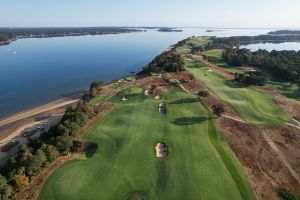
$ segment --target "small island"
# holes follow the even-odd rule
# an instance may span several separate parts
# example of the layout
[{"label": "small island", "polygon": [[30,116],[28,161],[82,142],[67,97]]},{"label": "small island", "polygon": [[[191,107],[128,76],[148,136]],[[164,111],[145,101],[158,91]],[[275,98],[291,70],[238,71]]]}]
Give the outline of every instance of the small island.
[{"label": "small island", "polygon": [[224,31],[226,30],[213,29],[209,29],[205,31],[208,32],[217,32]]},{"label": "small island", "polygon": [[275,31],[272,31],[267,34],[271,35],[300,35],[300,30],[279,30]]},{"label": "small island", "polygon": [[182,32],[183,30],[173,28],[163,27],[164,28],[159,28],[158,31],[161,32]]}]

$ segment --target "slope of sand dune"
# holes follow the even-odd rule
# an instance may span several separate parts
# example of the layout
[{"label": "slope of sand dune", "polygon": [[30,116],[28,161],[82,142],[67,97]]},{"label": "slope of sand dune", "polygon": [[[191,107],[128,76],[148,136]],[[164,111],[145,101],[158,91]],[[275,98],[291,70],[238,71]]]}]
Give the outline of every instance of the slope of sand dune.
[{"label": "slope of sand dune", "polygon": [[2,126],[21,120],[45,112],[58,108],[72,104],[77,102],[81,100],[79,99],[61,99],[38,107],[21,112],[10,116],[5,118],[0,119],[0,126]]}]

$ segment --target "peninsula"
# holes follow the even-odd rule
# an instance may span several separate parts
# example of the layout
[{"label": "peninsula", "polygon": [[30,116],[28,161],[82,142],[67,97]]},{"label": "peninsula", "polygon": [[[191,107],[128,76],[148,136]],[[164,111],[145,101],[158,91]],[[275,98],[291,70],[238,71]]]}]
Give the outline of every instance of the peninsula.
[{"label": "peninsula", "polygon": [[75,36],[92,35],[98,35],[115,34],[135,32],[141,31],[139,29],[135,28],[113,27],[72,27],[68,28],[56,27],[50,28],[46,27],[48,28],[0,28],[0,45],[6,45],[18,39],[25,38],[34,38],[57,37]]}]

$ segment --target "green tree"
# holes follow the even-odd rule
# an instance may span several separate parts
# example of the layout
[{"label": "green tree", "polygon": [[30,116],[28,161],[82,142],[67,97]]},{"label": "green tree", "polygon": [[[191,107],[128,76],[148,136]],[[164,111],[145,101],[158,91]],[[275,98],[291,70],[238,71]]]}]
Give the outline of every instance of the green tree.
[{"label": "green tree", "polygon": [[7,184],[7,180],[4,176],[0,175],[0,193],[3,193],[3,191]]},{"label": "green tree", "polygon": [[71,149],[71,148],[73,145],[73,141],[71,137],[67,134],[64,134],[64,135],[56,137],[53,142],[53,145],[58,149],[60,153],[65,154],[69,153]]},{"label": "green tree", "polygon": [[216,116],[220,116],[221,114],[225,112],[225,106],[222,104],[217,104],[212,106],[213,112]]},{"label": "green tree", "polygon": [[198,94],[199,97],[204,98],[205,98],[209,96],[209,93],[206,91],[199,91]]},{"label": "green tree", "polygon": [[39,172],[40,172],[44,165],[47,160],[45,153],[40,149],[38,149],[34,155],[28,157],[26,164],[26,174],[28,174],[30,176],[34,176]]},{"label": "green tree", "polygon": [[94,82],[90,85],[89,94],[91,98],[93,98],[97,96],[98,95],[99,95],[100,90],[101,90],[104,83],[105,82],[99,81],[95,82]]},{"label": "green tree", "polygon": [[12,186],[8,184],[7,184],[4,189],[2,193],[1,198],[3,200],[7,200],[12,199],[13,195],[14,195],[14,191]]},{"label": "green tree", "polygon": [[44,144],[41,148],[41,150],[45,153],[46,157],[49,162],[53,162],[59,155],[59,152],[55,146],[48,144]]},{"label": "green tree", "polygon": [[295,194],[291,192],[287,189],[283,188],[279,188],[277,191],[278,196],[283,200],[300,200],[300,196]]}]

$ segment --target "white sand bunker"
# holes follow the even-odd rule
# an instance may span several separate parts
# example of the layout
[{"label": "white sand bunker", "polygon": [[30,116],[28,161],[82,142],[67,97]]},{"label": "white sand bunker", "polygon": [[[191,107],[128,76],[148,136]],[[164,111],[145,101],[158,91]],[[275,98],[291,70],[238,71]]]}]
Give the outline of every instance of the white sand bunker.
[{"label": "white sand bunker", "polygon": [[159,113],[163,113],[166,114],[167,112],[166,104],[163,102],[159,104]]},{"label": "white sand bunker", "polygon": [[206,68],[208,69],[206,71],[210,72],[214,71],[210,68]]},{"label": "white sand bunker", "polygon": [[144,93],[147,97],[148,96],[150,95],[150,92],[147,88]]},{"label": "white sand bunker", "polygon": [[128,101],[128,98],[125,96],[124,95],[121,99],[121,101]]},{"label": "white sand bunker", "polygon": [[163,143],[158,143],[155,147],[156,153],[156,157],[161,158],[166,157],[168,153],[168,149],[166,145]]}]

